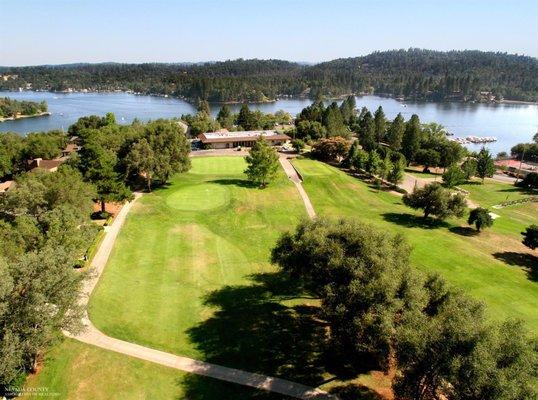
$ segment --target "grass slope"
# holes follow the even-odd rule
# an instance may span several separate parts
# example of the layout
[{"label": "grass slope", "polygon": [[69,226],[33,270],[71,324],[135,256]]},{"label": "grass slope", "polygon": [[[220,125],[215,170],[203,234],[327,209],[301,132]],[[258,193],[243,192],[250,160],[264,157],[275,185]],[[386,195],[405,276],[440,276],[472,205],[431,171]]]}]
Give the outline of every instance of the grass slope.
[{"label": "grass slope", "polygon": [[281,170],[276,181],[264,190],[249,187],[242,172],[245,168],[244,159],[237,157],[194,157],[192,172],[174,177],[169,186],[146,195],[135,205],[119,236],[108,264],[90,303],[89,310],[91,318],[95,325],[110,336],[175,353],[195,357],[204,357],[192,344],[187,331],[213,315],[215,308],[205,301],[207,294],[226,286],[249,283],[249,275],[273,270],[268,261],[270,250],[281,232],[292,228],[306,213],[295,188]]},{"label": "grass slope", "polygon": [[[388,192],[378,192],[367,184],[332,167],[312,160],[301,159],[294,161],[294,165],[299,169],[305,179],[304,184],[318,215],[336,217],[342,216],[353,217],[394,232],[402,232],[413,247],[411,260],[414,266],[424,271],[438,272],[449,281],[475,297],[487,303],[488,311],[492,318],[499,319],[514,317],[524,319],[535,332],[538,328],[538,286],[532,264],[536,260],[520,242],[520,229],[530,222],[538,210],[535,205],[530,204],[493,211],[501,216],[495,223],[493,228],[475,236],[463,220],[450,220],[445,223],[433,225],[425,225],[418,213],[404,206],[400,198]],[[504,200],[506,190],[513,190],[513,187],[488,181],[485,186],[471,185],[465,188],[471,191],[471,198],[482,205],[492,205]],[[510,192],[513,197],[526,195],[517,192]]]},{"label": "grass slope", "polygon": [[461,185],[462,188],[470,192],[470,198],[481,207],[486,207],[492,212],[500,216],[500,218],[496,219],[492,230],[518,240],[522,239],[521,232],[528,226],[538,221],[538,203],[527,203],[523,205],[509,206],[498,209],[491,208],[503,202],[518,200],[537,195],[532,193],[522,190],[507,183],[502,183],[487,178],[483,184],[478,180],[468,184]]}]

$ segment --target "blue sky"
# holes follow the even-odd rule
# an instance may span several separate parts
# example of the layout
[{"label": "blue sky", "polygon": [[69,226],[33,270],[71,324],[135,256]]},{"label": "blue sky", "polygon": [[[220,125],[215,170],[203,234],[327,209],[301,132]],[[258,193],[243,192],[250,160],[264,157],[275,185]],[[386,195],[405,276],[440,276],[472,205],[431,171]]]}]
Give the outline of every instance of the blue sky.
[{"label": "blue sky", "polygon": [[499,0],[404,1],[290,0],[230,0],[226,1],[118,0],[0,0],[0,65],[24,65],[114,61],[121,62],[174,62],[220,60],[240,58],[273,58],[312,62],[367,54],[371,51],[415,47],[441,50],[460,49],[473,49],[503,51],[538,57],[538,0],[503,1]]}]

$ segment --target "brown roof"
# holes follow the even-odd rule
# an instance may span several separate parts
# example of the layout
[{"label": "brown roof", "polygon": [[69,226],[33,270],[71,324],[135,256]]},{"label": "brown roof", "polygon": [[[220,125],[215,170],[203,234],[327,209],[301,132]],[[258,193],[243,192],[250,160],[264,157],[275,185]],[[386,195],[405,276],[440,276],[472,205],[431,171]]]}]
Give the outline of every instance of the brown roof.
[{"label": "brown roof", "polygon": [[14,184],[14,181],[10,180],[11,181],[0,182],[0,192],[5,192],[9,190]]},{"label": "brown roof", "polygon": [[75,152],[79,150],[79,146],[73,143],[70,143],[66,145],[65,149],[62,150],[62,153],[71,153]]},{"label": "brown roof", "polygon": [[[213,138],[206,138],[205,134],[201,134],[197,137],[204,143],[223,143],[236,142],[249,141],[253,141],[257,140],[259,136],[258,137],[248,136],[225,136]],[[292,139],[288,135],[284,134],[276,134],[274,135],[263,135],[264,139],[271,141],[279,141]]]},{"label": "brown roof", "polygon": [[30,166],[31,170],[37,169],[37,168],[41,169],[50,170],[56,169],[59,165],[63,163],[64,159],[45,160],[38,158],[36,159],[35,159],[30,162]]}]

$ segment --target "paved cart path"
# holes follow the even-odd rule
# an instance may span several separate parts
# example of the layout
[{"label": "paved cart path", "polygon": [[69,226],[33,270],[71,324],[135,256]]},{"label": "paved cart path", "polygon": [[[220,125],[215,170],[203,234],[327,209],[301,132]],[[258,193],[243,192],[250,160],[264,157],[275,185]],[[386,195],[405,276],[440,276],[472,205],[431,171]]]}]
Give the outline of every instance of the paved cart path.
[{"label": "paved cart path", "polygon": [[281,153],[279,160],[285,172],[288,177],[295,185],[302,199],[306,209],[308,215],[312,220],[316,215],[316,214],[312,204],[306,192],[303,187],[301,178],[295,168],[292,164],[287,156]]},{"label": "paved cart path", "polygon": [[[105,349],[183,371],[255,388],[265,390],[300,399],[337,399],[337,397],[321,390],[283,379],[226,367],[168,353],[110,337],[98,330],[91,322],[86,312],[82,322],[85,328],[82,332],[75,334],[65,331],[65,335],[76,340]],[[111,225],[105,228],[105,235],[98,250],[93,258],[90,269],[90,276],[86,279],[79,300],[80,304],[86,309],[90,297],[106,265],[119,232],[132,206],[141,195],[137,193],[134,200],[124,205]],[[300,179],[287,158],[282,165],[301,193]],[[305,201],[309,215],[314,216],[313,209],[305,193],[302,201]]]}]

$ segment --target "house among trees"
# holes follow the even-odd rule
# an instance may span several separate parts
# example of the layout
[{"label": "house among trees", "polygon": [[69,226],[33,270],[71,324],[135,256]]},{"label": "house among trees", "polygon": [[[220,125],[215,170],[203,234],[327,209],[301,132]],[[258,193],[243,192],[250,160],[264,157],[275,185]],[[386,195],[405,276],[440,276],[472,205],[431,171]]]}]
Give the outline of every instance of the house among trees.
[{"label": "house among trees", "polygon": [[33,171],[37,169],[43,169],[49,172],[56,172],[61,163],[62,164],[64,160],[62,159],[47,160],[40,158],[36,158],[34,159],[29,161],[28,164],[28,170]]},{"label": "house among trees", "polygon": [[262,130],[248,131],[230,132],[224,129],[214,132],[201,133],[198,137],[204,146],[205,147],[211,147],[215,149],[235,148],[240,146],[245,147],[251,147],[261,135],[271,146],[278,146],[283,144],[287,141],[291,139],[288,135],[277,132],[273,130]]},{"label": "house among trees", "polygon": [[9,181],[1,182],[0,183],[0,194],[2,194],[8,191],[14,187],[15,186],[15,182],[12,180],[7,180]]},{"label": "house among trees", "polygon": [[65,148],[61,151],[61,156],[64,157],[68,157],[75,153],[79,151],[81,147],[77,144],[73,142],[74,143],[68,143]]}]

